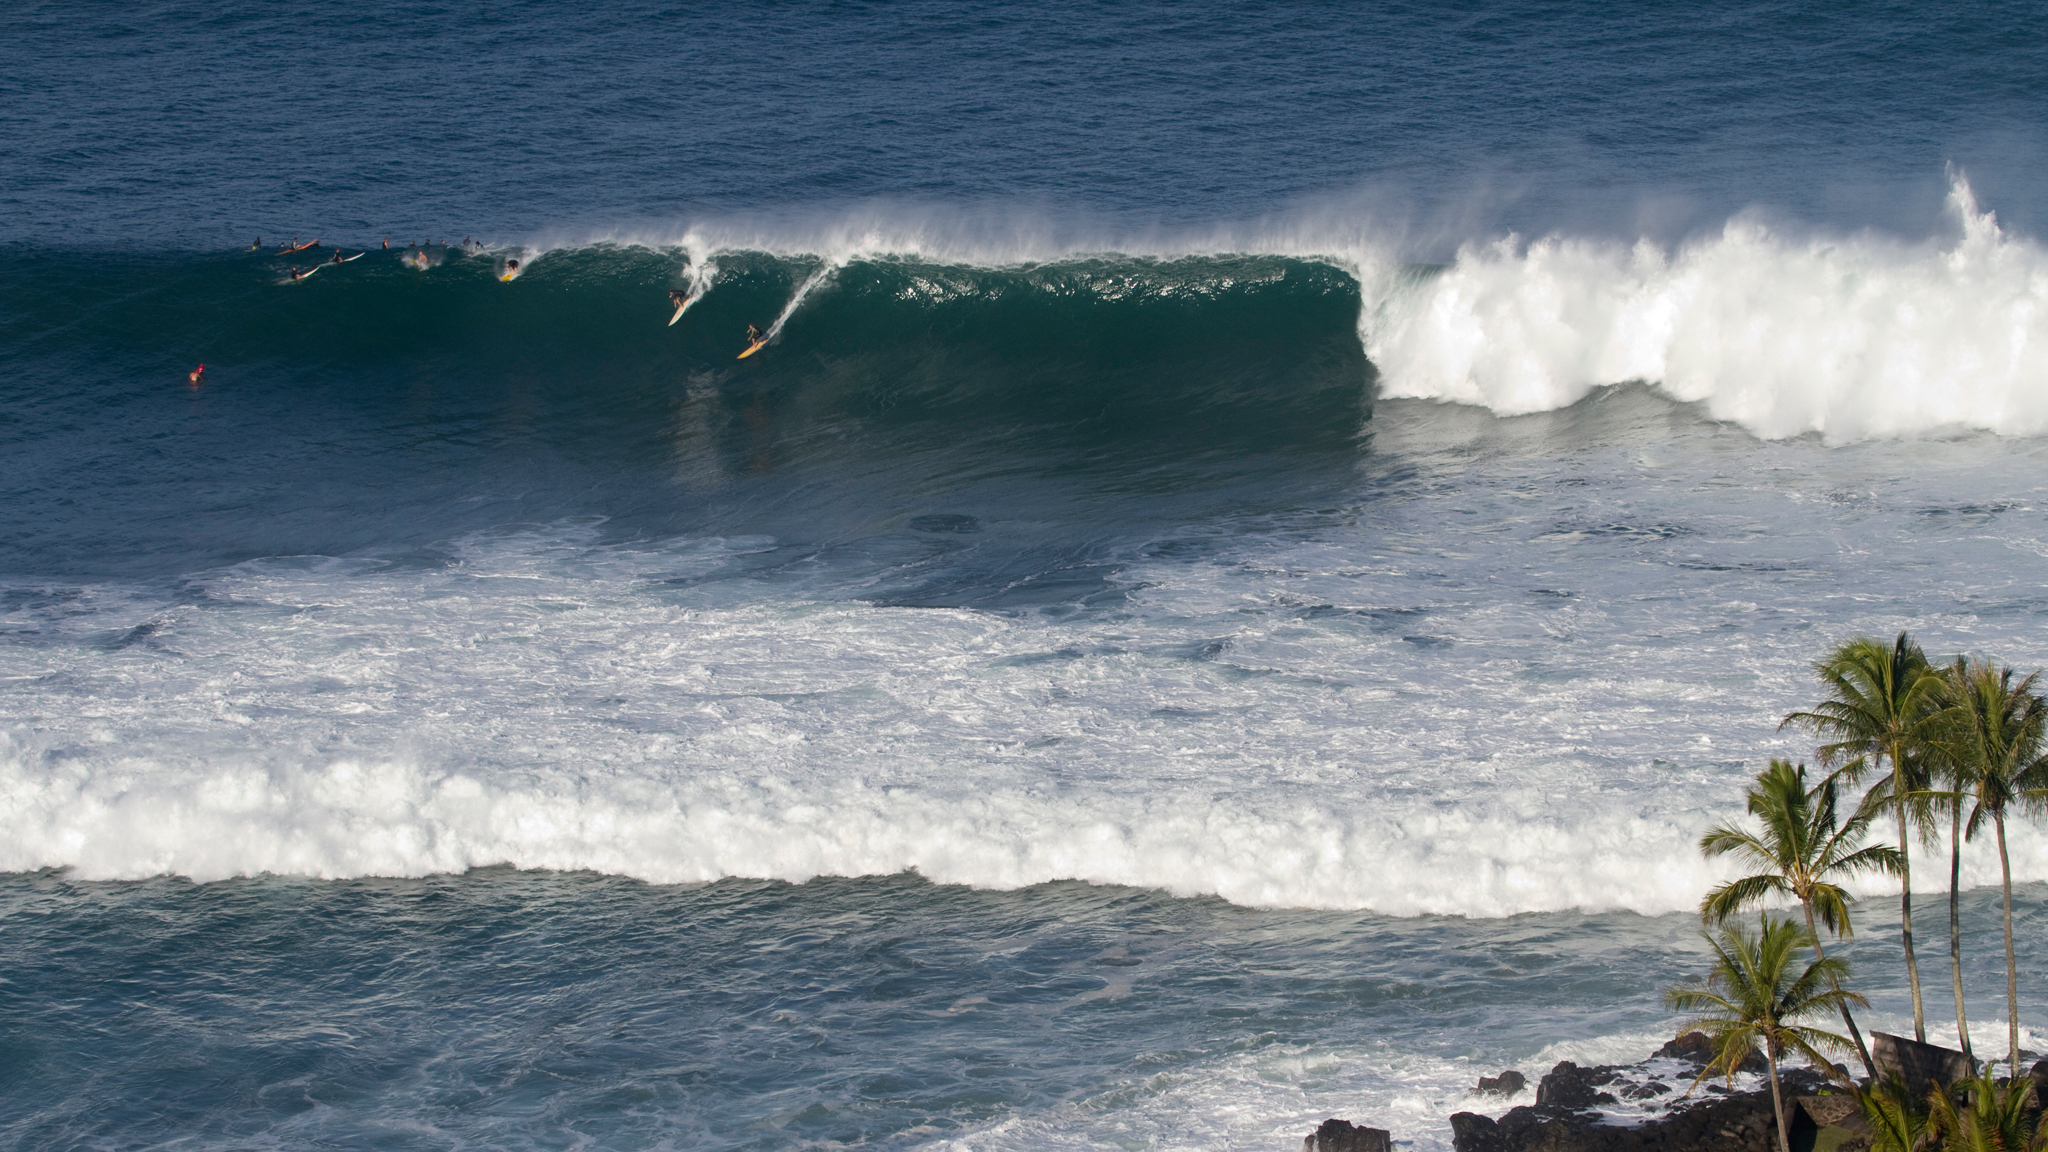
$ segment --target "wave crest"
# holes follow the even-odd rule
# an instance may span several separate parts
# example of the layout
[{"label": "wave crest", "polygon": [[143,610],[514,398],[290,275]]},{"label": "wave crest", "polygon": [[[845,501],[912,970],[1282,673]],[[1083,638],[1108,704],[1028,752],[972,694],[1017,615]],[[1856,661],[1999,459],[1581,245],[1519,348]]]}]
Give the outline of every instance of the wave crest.
[{"label": "wave crest", "polygon": [[2036,244],[2007,236],[1958,176],[1948,199],[1960,232],[1946,244],[1911,245],[1869,234],[1840,239],[1789,240],[1755,219],[1737,218],[1711,239],[1668,250],[1646,241],[1627,246],[1564,236],[1466,246],[1440,273],[1383,294],[1362,327],[1369,356],[1382,372],[1382,395],[1456,401],[1511,415],[1566,407],[1603,385],[1639,379],[1770,439],[1817,432],[1834,442],[1963,427],[2021,436],[2048,432],[2048,255]]}]

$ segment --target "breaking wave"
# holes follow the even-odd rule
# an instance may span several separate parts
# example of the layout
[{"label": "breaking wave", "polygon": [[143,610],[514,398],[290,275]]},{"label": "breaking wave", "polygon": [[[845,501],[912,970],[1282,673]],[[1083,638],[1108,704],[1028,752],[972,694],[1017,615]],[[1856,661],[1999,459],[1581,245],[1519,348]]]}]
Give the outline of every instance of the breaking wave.
[{"label": "breaking wave", "polygon": [[1755,220],[1733,220],[1718,236],[1669,249],[1645,241],[1628,246],[1558,236],[1529,241],[1514,237],[1463,248],[1451,264],[1405,292],[1385,296],[1365,334],[1386,395],[1456,401],[1511,415],[1565,408],[1603,384],[1642,380],[1768,439],[1816,432],[1834,442],[1965,428],[2029,437],[2048,430],[2048,260],[2038,244],[2009,237],[1959,180],[1948,200],[1959,233],[1947,243],[1908,244],[1872,234],[1818,240],[1789,237]]}]

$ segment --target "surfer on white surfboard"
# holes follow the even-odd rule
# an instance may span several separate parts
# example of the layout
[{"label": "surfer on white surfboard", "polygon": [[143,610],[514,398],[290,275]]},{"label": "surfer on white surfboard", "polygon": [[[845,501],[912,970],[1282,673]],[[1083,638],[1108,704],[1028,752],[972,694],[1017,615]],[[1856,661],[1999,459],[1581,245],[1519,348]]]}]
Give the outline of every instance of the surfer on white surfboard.
[{"label": "surfer on white surfboard", "polygon": [[671,289],[668,294],[670,301],[674,304],[675,309],[669,324],[673,325],[680,317],[688,304],[687,294],[681,289]]}]

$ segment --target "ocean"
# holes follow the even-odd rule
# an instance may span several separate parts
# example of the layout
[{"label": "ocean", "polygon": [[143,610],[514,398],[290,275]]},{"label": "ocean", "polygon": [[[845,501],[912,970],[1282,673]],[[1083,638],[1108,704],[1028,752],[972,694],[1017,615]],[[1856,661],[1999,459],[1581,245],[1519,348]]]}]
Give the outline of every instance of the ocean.
[{"label": "ocean", "polygon": [[[22,6],[0,21],[0,601],[0,1144],[27,1149],[1286,1149],[1331,1115],[1390,1129],[1402,1149],[1442,1150],[1480,1075],[1646,1057],[1674,1028],[1661,990],[1706,969],[1694,908],[1729,869],[1694,848],[1768,759],[1814,754],[1779,718],[1820,698],[1811,663],[1856,633],[2040,668],[2048,652],[2048,16],[2036,5],[1726,3],[1621,11],[1607,5],[933,3]],[[1965,848],[1965,967],[1980,1052],[2005,1037],[1997,856]],[[1911,1033],[1895,892],[1868,882],[1848,944],[1870,1029]],[[2048,1049],[2048,835],[2013,828],[2024,1045]],[[1942,848],[1915,856],[1930,1038],[1951,1038]]]}]

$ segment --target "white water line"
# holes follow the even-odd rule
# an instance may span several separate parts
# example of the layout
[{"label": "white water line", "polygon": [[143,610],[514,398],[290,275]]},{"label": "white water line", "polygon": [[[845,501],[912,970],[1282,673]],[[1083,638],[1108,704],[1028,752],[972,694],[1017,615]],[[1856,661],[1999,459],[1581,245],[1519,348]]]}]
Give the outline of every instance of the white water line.
[{"label": "white water line", "polygon": [[776,339],[791,316],[808,295],[827,280],[838,269],[839,264],[828,261],[811,274],[797,290],[780,314],[766,332],[765,340],[772,341]]},{"label": "white water line", "polygon": [[687,285],[688,289],[684,299],[669,323],[673,324],[695,304],[707,294],[713,285],[718,269],[716,261],[708,258],[700,262],[692,262],[686,265]]}]

